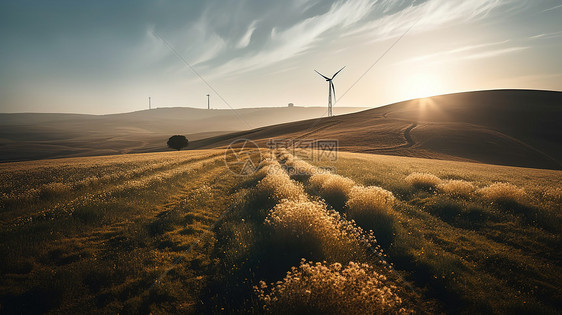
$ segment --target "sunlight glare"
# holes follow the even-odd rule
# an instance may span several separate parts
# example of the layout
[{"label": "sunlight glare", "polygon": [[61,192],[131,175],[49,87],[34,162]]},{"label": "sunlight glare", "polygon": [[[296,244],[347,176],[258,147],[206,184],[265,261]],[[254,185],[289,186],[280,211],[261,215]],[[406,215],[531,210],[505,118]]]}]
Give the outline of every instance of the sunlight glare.
[{"label": "sunlight glare", "polygon": [[405,96],[410,99],[427,97],[439,94],[442,92],[442,84],[440,79],[436,75],[427,73],[417,73],[410,76],[405,80],[403,88]]}]

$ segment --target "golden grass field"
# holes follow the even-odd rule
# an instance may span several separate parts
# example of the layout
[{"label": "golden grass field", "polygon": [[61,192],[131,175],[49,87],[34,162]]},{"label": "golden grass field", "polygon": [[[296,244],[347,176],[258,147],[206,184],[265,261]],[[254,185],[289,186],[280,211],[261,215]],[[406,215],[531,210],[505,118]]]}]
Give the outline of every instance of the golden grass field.
[{"label": "golden grass field", "polygon": [[[259,171],[247,177],[236,176],[225,167],[223,150],[194,150],[190,151],[91,157],[0,164],[1,221],[0,238],[0,313],[90,313],[235,313],[410,313],[486,313],[559,313],[562,299],[561,240],[562,171],[498,166],[483,164],[340,152],[336,162],[313,163],[299,159],[299,152],[263,152]],[[334,168],[330,173],[315,166]]]}]

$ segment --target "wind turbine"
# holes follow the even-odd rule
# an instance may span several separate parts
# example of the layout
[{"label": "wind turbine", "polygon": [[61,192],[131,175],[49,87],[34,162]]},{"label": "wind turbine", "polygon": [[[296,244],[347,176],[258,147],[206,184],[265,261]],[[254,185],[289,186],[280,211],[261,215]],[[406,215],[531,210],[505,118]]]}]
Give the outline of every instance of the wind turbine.
[{"label": "wind turbine", "polygon": [[332,111],[332,105],[333,107],[332,98],[332,93],[333,91],[333,96],[334,102],[335,104],[336,98],[336,94],[334,85],[332,81],[338,73],[342,71],[345,67],[345,66],[338,71],[330,78],[327,77],[315,70],[314,71],[324,78],[328,83],[329,89],[328,108],[328,115],[329,117],[333,116]]}]

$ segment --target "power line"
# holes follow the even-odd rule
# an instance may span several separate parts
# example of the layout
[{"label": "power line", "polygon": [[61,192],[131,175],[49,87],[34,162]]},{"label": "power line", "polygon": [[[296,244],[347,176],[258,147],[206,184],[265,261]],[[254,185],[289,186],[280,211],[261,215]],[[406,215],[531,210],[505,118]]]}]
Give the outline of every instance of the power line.
[{"label": "power line", "polygon": [[391,46],[362,74],[342,95],[339,99],[335,101],[336,103],[348,93],[365,75],[383,58],[400,40],[421,20],[421,17],[413,23]]},{"label": "power line", "polygon": [[[393,44],[386,49],[383,54],[376,59],[374,63],[370,65],[364,73],[345,91],[339,99],[335,100],[334,105],[350,91],[368,72],[387,54],[405,35],[420,21],[423,16],[419,16],[421,17],[415,21],[397,40],[393,42]],[[315,120],[313,124],[306,130],[308,131],[313,128],[319,123],[321,119],[325,117],[325,115],[330,111],[326,111],[323,115],[316,119]]]},{"label": "power line", "polygon": [[161,40],[173,53],[177,58],[181,61],[203,82],[232,110],[233,110],[237,117],[244,123],[245,123],[248,129],[252,129],[249,123],[241,117],[239,113],[229,104],[215,88],[201,76],[197,70],[180,55],[167,40],[166,40],[155,30],[153,30],[153,34]]}]

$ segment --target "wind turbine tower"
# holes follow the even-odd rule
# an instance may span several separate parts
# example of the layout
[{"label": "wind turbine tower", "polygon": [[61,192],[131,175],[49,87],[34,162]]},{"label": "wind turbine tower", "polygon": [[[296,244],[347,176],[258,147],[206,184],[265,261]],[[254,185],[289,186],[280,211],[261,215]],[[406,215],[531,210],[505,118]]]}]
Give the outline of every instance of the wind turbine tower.
[{"label": "wind turbine tower", "polygon": [[151,97],[148,98],[149,104],[149,110],[151,110]]},{"label": "wind turbine tower", "polygon": [[[334,85],[332,81],[338,73],[342,71],[345,67],[345,66],[338,71],[330,78],[327,77],[315,70],[314,71],[324,78],[328,83],[329,90],[328,105],[328,116],[331,117],[333,116],[332,107],[336,100],[336,94]],[[335,101],[332,101],[332,92],[333,94],[333,100]]]},{"label": "wind turbine tower", "polygon": [[207,96],[208,104],[208,109],[210,109],[210,95],[209,94],[205,95]]}]

